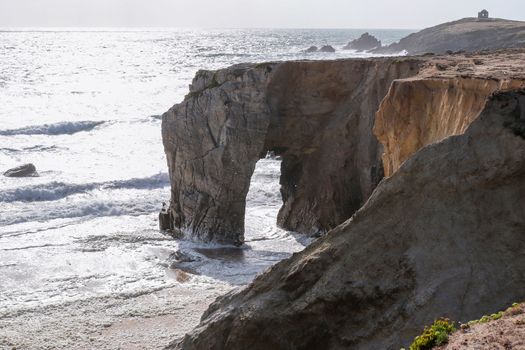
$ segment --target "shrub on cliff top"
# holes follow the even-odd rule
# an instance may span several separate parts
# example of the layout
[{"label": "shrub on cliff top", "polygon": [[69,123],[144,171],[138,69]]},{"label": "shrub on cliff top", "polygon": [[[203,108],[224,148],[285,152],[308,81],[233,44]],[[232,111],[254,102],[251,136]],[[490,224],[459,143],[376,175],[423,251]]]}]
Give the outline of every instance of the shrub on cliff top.
[{"label": "shrub on cliff top", "polygon": [[504,314],[503,311],[500,311],[500,312],[489,315],[485,315],[481,318],[478,320],[473,320],[468,322],[467,325],[467,326],[471,326],[477,324],[481,324],[500,319],[503,315]]},{"label": "shrub on cliff top", "polygon": [[448,319],[441,318],[435,321],[433,325],[425,327],[424,331],[421,335],[416,337],[414,341],[410,346],[409,350],[427,350],[440,345],[447,342],[450,334],[456,331],[455,324]]}]

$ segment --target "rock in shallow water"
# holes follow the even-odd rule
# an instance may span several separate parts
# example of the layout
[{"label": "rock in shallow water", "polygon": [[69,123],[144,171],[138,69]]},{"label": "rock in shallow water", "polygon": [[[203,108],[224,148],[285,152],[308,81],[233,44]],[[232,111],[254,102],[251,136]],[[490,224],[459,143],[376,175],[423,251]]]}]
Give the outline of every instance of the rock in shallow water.
[{"label": "rock in shallow water", "polygon": [[34,177],[39,176],[36,170],[36,167],[32,164],[25,164],[18,167],[7,170],[3,175],[7,177]]},{"label": "rock in shallow water", "polygon": [[381,41],[373,36],[367,32],[363,34],[362,33],[361,37],[350,42],[342,49],[347,50],[354,50],[361,51],[370,50],[382,47]]},{"label": "rock in shallow water", "polygon": [[313,53],[318,51],[318,48],[316,46],[312,46],[305,50],[306,53]]},{"label": "rock in shallow water", "polygon": [[326,45],[322,47],[319,50],[319,52],[331,53],[335,53],[336,52],[335,48],[334,48],[330,45]]}]

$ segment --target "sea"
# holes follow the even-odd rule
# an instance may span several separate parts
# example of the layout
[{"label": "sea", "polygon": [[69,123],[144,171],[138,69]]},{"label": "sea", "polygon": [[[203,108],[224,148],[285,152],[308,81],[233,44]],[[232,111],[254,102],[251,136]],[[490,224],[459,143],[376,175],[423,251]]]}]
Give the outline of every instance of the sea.
[{"label": "sea", "polygon": [[[158,214],[163,202],[169,201],[170,187],[166,161],[161,140],[161,114],[183,99],[196,71],[202,69],[217,69],[243,62],[334,59],[371,56],[366,53],[342,50],[343,46],[366,31],[388,44],[396,41],[413,31],[408,30],[302,29],[165,29],[5,28],[0,30],[0,329],[16,334],[10,321],[36,308],[45,309],[80,301],[148,294],[183,283],[195,289],[213,289],[216,284],[242,286],[273,264],[304,248],[312,239],[300,234],[283,230],[276,226],[276,216],[281,204],[279,185],[280,162],[273,158],[260,159],[252,180],[247,202],[246,227],[246,245],[238,248],[173,239],[158,230]],[[38,177],[12,178],[1,176],[5,170],[30,162],[37,167]],[[331,45],[338,50],[334,53],[303,53],[311,45]],[[0,336],[0,345],[10,344],[8,339]],[[184,271],[184,279],[175,271]]]}]

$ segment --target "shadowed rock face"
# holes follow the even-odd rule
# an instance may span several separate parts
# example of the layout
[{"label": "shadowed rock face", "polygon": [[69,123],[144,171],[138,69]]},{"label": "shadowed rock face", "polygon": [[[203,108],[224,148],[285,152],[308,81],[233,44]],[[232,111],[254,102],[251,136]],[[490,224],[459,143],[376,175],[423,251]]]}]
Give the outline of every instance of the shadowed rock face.
[{"label": "shadowed rock face", "polygon": [[212,305],[204,315],[200,326],[172,348],[181,349],[397,349],[408,344],[420,331],[421,326],[443,316],[460,321],[467,321],[502,309],[516,300],[522,300],[525,287],[525,180],[525,90],[495,94],[483,107],[481,113],[462,134],[450,137],[421,149],[410,158],[389,178],[383,180],[363,207],[352,218],[301,252],[273,267],[242,291],[225,296]]},{"label": "shadowed rock face", "polygon": [[282,157],[281,181],[283,205],[278,217],[278,224],[286,229],[307,233],[326,232],[346,220],[364,203],[383,176],[378,142],[372,132],[375,114],[381,101],[386,94],[393,80],[416,75],[422,61],[410,59],[368,59],[313,62],[289,62],[258,65],[242,65],[215,72],[202,71],[197,74],[184,101],[163,115],[162,134],[167,157],[172,187],[170,212],[174,227],[190,238],[236,244],[243,243],[245,200],[256,162],[270,150]]}]

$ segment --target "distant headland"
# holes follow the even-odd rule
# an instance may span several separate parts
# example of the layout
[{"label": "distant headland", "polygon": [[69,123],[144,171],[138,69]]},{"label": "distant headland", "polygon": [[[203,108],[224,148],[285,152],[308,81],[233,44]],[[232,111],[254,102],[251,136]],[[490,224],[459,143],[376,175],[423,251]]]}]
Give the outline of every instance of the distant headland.
[{"label": "distant headland", "polygon": [[525,47],[525,22],[488,17],[488,12],[484,10],[478,14],[478,17],[465,18],[455,21],[442,24],[413,33],[402,39],[397,43],[375,49],[371,52],[389,54],[404,51],[411,55],[415,55],[427,53],[444,54],[448,51],[462,51],[471,52],[483,50],[496,50],[506,48],[520,48]]}]

